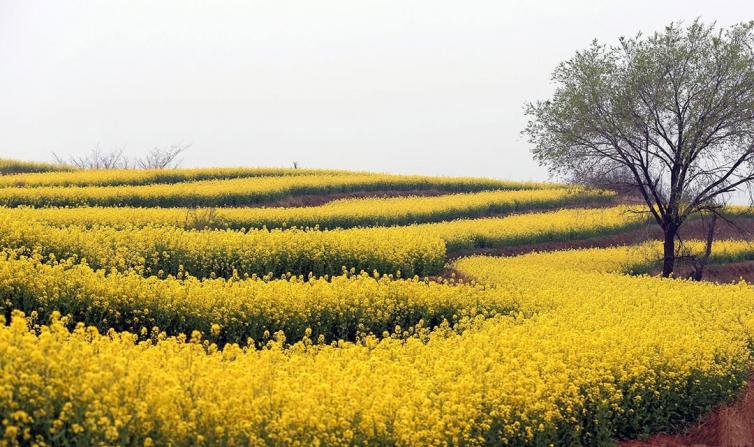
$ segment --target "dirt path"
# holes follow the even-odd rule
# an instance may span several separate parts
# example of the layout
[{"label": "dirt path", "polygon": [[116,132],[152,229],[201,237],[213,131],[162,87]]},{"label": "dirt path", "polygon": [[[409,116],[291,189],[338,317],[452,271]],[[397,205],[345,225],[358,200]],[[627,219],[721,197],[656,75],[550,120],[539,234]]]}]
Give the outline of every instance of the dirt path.
[{"label": "dirt path", "polygon": [[418,190],[400,191],[396,190],[380,191],[366,191],[337,193],[302,195],[292,195],[276,201],[259,205],[265,207],[309,207],[322,205],[335,200],[355,198],[386,198],[416,196],[428,197],[452,194],[453,192],[432,189],[427,190]]},{"label": "dirt path", "polygon": [[[406,197],[412,196],[421,197],[431,197],[456,194],[461,194],[462,192],[433,189],[425,190],[406,190],[366,191],[297,195],[288,196],[278,200],[257,205],[249,205],[249,207],[309,207],[322,205],[335,200],[357,198],[383,198]],[[576,207],[591,208],[595,208],[615,206],[620,203],[634,203],[632,199],[627,199],[622,197],[618,197],[613,200],[593,201],[587,201],[566,206],[563,208],[572,208]]]}]

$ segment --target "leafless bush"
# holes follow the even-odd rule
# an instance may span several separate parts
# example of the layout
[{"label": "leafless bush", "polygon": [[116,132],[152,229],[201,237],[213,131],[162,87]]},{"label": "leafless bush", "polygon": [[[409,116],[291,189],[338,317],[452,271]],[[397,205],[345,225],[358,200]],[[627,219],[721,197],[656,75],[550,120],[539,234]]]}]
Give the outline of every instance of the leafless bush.
[{"label": "leafless bush", "polygon": [[135,161],[136,166],[142,169],[161,169],[174,168],[179,166],[182,160],[178,159],[179,156],[187,150],[191,146],[188,144],[177,143],[165,148],[156,147],[144,156]]},{"label": "leafless bush", "polygon": [[123,148],[107,151],[102,150],[98,145],[87,154],[80,156],[71,156],[66,159],[53,152],[56,163],[70,165],[80,169],[127,169],[129,166],[129,160],[125,157]]},{"label": "leafless bush", "polygon": [[81,169],[126,169],[130,168],[147,169],[162,169],[175,168],[179,166],[181,162],[179,156],[185,152],[190,146],[190,144],[177,143],[165,148],[156,147],[142,157],[131,160],[125,156],[123,148],[115,149],[111,151],[102,150],[99,145],[86,154],[81,156],[70,156],[66,158],[54,153],[52,154],[56,162],[63,165],[69,165]]},{"label": "leafless bush", "polygon": [[195,230],[201,230],[219,228],[223,226],[222,218],[218,214],[217,209],[213,207],[207,208],[194,208],[196,207],[187,209],[184,225],[184,229]]}]

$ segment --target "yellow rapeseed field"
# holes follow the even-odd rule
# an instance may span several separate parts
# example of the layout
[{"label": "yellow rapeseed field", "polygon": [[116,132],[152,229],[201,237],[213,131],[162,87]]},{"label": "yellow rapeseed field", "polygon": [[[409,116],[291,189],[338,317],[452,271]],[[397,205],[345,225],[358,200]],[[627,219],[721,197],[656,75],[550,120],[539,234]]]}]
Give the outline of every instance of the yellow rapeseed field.
[{"label": "yellow rapeseed field", "polygon": [[0,205],[11,206],[80,206],[85,205],[155,207],[236,206],[268,203],[290,195],[303,194],[320,194],[392,190],[407,191],[434,189],[453,192],[467,192],[491,189],[515,189],[552,188],[556,185],[500,181],[474,178],[434,177],[363,174],[340,175],[330,175],[270,176],[192,181],[176,183],[153,183],[141,185],[99,186],[68,186],[10,187],[0,188]]},{"label": "yellow rapeseed field", "polygon": [[478,248],[490,248],[531,243],[596,237],[624,231],[647,224],[649,215],[635,212],[638,207],[620,205],[607,208],[594,208],[586,209],[578,208],[547,212],[524,213],[510,216],[473,219],[459,219],[454,221],[422,224],[391,229],[395,232],[405,234],[431,234],[444,240],[449,251]]},{"label": "yellow rapeseed field", "polygon": [[[722,403],[735,398],[751,375],[754,350],[754,288],[745,283],[723,285],[646,276],[661,257],[659,241],[624,247],[534,253],[512,257],[472,256],[448,260],[474,250],[605,236],[647,225],[648,216],[627,205],[543,211],[543,208],[584,206],[613,199],[613,194],[552,185],[465,178],[442,178],[342,172],[238,168],[152,171],[74,171],[0,176],[0,276],[0,446],[312,446],[488,446],[603,446],[657,432],[677,430]],[[269,203],[292,195],[422,190],[449,193],[441,196],[348,199],[302,208],[226,208]],[[713,263],[754,259],[754,245],[746,241],[716,241],[712,255]],[[702,251],[702,243],[685,241],[689,250]]]},{"label": "yellow rapeseed field", "polygon": [[0,208],[0,212],[16,220],[30,220],[41,221],[55,226],[76,225],[88,227],[105,226],[120,228],[131,226],[168,225],[189,228],[210,228],[235,229],[299,227],[342,228],[361,226],[381,226],[402,225],[481,216],[499,213],[524,212],[533,210],[593,202],[607,202],[615,195],[606,191],[573,189],[542,189],[507,191],[489,191],[443,195],[430,197],[405,197],[350,199],[336,200],[320,206],[288,208],[284,207],[264,208],[247,207],[233,208],[143,208],[121,207],[37,208]]},{"label": "yellow rapeseed field", "polygon": [[482,286],[445,284],[415,279],[401,280],[364,274],[336,276],[330,279],[296,277],[274,280],[269,278],[200,280],[190,277],[159,279],[155,277],[145,278],[133,272],[117,273],[96,272],[88,266],[68,261],[45,263],[40,259],[0,254],[0,310],[21,310],[45,323],[56,310],[68,316],[74,321],[96,326],[104,333],[109,329],[124,330],[150,336],[162,332],[173,335],[199,330],[217,343],[264,344],[279,331],[294,342],[305,335],[326,342],[337,340],[353,340],[359,335],[391,333],[397,326],[408,329],[422,322],[422,326],[433,327],[445,321],[455,323],[464,318],[508,314],[516,309],[516,304],[506,296]]},{"label": "yellow rapeseed field", "polygon": [[7,179],[14,177],[16,173],[20,177],[26,175],[29,173],[56,173],[73,170],[69,166],[58,164],[25,161],[9,159],[0,159],[0,185]]},{"label": "yellow rapeseed field", "polygon": [[198,277],[261,275],[301,274],[328,275],[339,274],[344,268],[391,274],[401,274],[405,277],[436,274],[443,268],[447,249],[452,250],[509,245],[550,240],[564,240],[614,233],[646,222],[646,216],[629,212],[624,206],[599,209],[570,209],[548,213],[531,213],[498,218],[464,219],[446,222],[395,227],[358,228],[341,230],[257,229],[246,231],[220,230],[188,230],[171,226],[154,226],[114,228],[109,226],[83,227],[74,225],[59,227],[33,221],[13,218],[13,214],[0,213],[0,246],[54,256],[59,259],[75,256],[86,261],[94,268],[136,269],[145,274],[174,275],[185,272]]},{"label": "yellow rapeseed field", "polygon": [[185,272],[198,277],[229,277],[233,276],[301,274],[330,275],[341,273],[344,268],[359,271],[399,274],[408,277],[439,272],[444,264],[445,246],[443,240],[430,234],[413,233],[401,234],[386,228],[377,228],[356,232],[348,230],[318,231],[292,230],[252,230],[245,232],[222,230],[192,231],[170,226],[129,228],[119,230],[108,227],[85,228],[72,226],[60,228],[33,222],[26,222],[0,217],[0,246],[15,249],[27,254],[36,253],[61,259],[73,257],[84,260],[95,269],[135,270],[146,275],[177,275]]},{"label": "yellow rapeseed field", "polygon": [[[123,169],[98,169],[74,171],[64,166],[32,163],[27,170],[15,169],[16,175],[7,175],[0,178],[0,187],[78,186],[103,186],[142,185],[158,183],[175,183],[205,180],[256,177],[274,177],[308,175],[348,175],[353,173],[345,171],[302,169],[272,168],[208,168],[186,169],[153,169],[145,170]],[[18,162],[0,160],[0,165],[19,166],[25,165]]]},{"label": "yellow rapeseed field", "polygon": [[[536,311],[467,322],[462,334],[442,327],[384,338],[366,337],[357,343],[319,344],[305,335],[298,344],[285,348],[281,339],[255,351],[229,344],[222,348],[202,340],[201,334],[175,338],[157,334],[156,340],[137,342],[138,335],[111,332],[102,336],[95,328],[82,325],[70,333],[55,314],[51,324],[36,329],[20,315],[0,331],[0,358],[4,358],[2,380],[7,440],[43,441],[56,434],[83,442],[130,445],[189,445],[198,442],[215,445],[342,445],[361,444],[434,445],[457,444],[604,445],[616,436],[635,436],[680,424],[737,393],[748,373],[754,313],[754,292],[747,284],[726,286],[620,275],[596,261],[624,254],[632,261],[637,259],[630,248],[595,257],[600,251],[554,253],[555,268],[541,266],[544,255],[531,255],[508,259],[468,258],[454,266],[466,274],[476,274]],[[595,259],[591,268],[581,265],[584,258]],[[737,250],[746,251],[749,244],[738,244]]]}]

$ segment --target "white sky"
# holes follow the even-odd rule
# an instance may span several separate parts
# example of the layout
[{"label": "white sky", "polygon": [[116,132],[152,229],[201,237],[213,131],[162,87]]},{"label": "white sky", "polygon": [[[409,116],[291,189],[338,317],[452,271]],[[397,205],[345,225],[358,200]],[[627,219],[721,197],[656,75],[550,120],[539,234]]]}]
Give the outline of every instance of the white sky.
[{"label": "white sky", "polygon": [[579,1],[303,0],[230,1],[148,0],[0,0],[0,157],[51,160],[51,151],[66,155],[86,152],[99,143],[104,150],[124,146],[131,155],[179,141],[192,144],[183,166],[285,166],[296,160],[304,167],[324,167],[407,173],[485,176],[526,180],[546,179],[546,173],[531,160],[528,143],[519,135],[525,121],[521,108],[526,101],[546,97],[551,90],[550,74],[555,65],[597,38],[612,43],[621,35],[655,31],[673,20],[698,17],[724,25],[754,19],[754,1],[673,0]]}]

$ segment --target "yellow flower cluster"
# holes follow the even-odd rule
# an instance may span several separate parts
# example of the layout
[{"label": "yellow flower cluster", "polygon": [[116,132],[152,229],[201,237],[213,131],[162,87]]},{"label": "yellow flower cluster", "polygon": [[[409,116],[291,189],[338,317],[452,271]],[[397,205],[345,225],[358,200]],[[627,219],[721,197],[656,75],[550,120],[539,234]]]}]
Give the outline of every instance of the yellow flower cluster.
[{"label": "yellow flower cluster", "polygon": [[[496,275],[507,270],[520,268],[526,270],[534,269],[538,272],[558,272],[621,273],[635,275],[644,274],[652,267],[660,266],[663,258],[662,244],[656,241],[636,245],[601,248],[532,253],[522,256],[505,258],[483,257],[468,257],[458,261],[454,267],[460,267],[463,272],[483,281],[497,284],[505,281]],[[748,241],[728,240],[716,240],[713,244],[710,262],[719,263],[739,262],[751,258],[754,253],[754,244]],[[692,240],[683,242],[689,255],[699,255],[704,249],[704,243]],[[478,260],[482,262],[477,268],[471,265]],[[508,279],[513,275],[506,272],[504,278]]]},{"label": "yellow flower cluster", "polygon": [[621,205],[609,208],[575,209],[567,209],[551,212],[528,213],[509,216],[474,219],[464,219],[447,222],[420,224],[392,230],[404,234],[430,234],[443,239],[446,243],[448,251],[478,248],[492,248],[505,246],[561,240],[579,239],[613,234],[646,224],[648,220],[648,215],[633,212],[631,207]]},{"label": "yellow flower cluster", "polygon": [[[448,251],[600,236],[645,224],[648,218],[621,206],[598,209],[570,209],[474,219],[469,217],[530,210],[610,198],[606,194],[547,185],[466,178],[440,178],[320,171],[212,169],[153,171],[89,171],[0,176],[0,203],[10,207],[98,205],[104,208],[0,208],[0,378],[0,445],[258,446],[445,445],[601,446],[680,426],[736,394],[750,375],[754,342],[754,288],[747,284],[719,285],[634,275],[648,270],[660,256],[660,244],[532,254],[508,258],[468,257],[444,266]],[[460,193],[438,197],[344,200],[310,208],[194,210],[190,207],[267,203],[292,194],[429,189]],[[713,258],[721,262],[754,258],[754,246],[746,242],[724,241],[715,243]],[[413,276],[437,273],[444,267],[457,272],[466,282],[421,280]],[[284,227],[357,227],[329,230]]]},{"label": "yellow flower cluster", "polygon": [[440,238],[419,233],[403,234],[384,228],[361,230],[306,231],[298,229],[284,230],[271,230],[261,229],[242,232],[226,230],[189,231],[175,227],[146,227],[117,230],[110,227],[97,227],[89,229],[73,226],[61,228],[49,226],[39,223],[18,221],[3,215],[0,219],[0,246],[62,259],[73,257],[84,260],[95,269],[105,268],[123,271],[134,269],[145,275],[180,275],[185,273],[200,277],[243,277],[254,274],[280,276],[288,273],[319,276],[341,274],[344,268],[360,271],[400,274],[404,277],[429,274],[440,271],[444,265],[445,245]]},{"label": "yellow flower cluster", "polygon": [[489,191],[454,194],[431,197],[409,197],[346,199],[336,200],[320,206],[291,208],[220,208],[214,209],[103,207],[61,208],[1,208],[0,212],[16,220],[38,220],[55,226],[78,225],[87,227],[102,226],[121,228],[129,226],[168,225],[173,226],[234,229],[299,227],[342,228],[361,226],[389,226],[482,216],[499,213],[519,212],[593,202],[606,202],[614,195],[605,191],[562,188],[508,191]]},{"label": "yellow flower cluster", "polygon": [[[255,351],[227,343],[222,349],[194,334],[191,338],[159,336],[148,342],[137,342],[138,336],[127,333],[100,335],[97,329],[81,325],[70,333],[55,316],[49,326],[35,327],[19,315],[0,330],[0,399],[7,444],[50,443],[56,435],[70,443],[148,445],[588,445],[609,445],[615,437],[634,437],[680,425],[735,395],[748,375],[754,334],[754,290],[746,284],[724,286],[619,274],[627,263],[615,263],[612,258],[624,256],[630,263],[641,261],[640,250],[621,248],[528,255],[514,258],[467,258],[453,265],[462,273],[495,283],[494,291],[522,300],[520,313],[471,322],[461,334],[445,326],[406,337],[365,338],[356,343],[316,344],[307,336],[287,349],[280,340]],[[747,244],[727,244],[729,254],[752,253]]]},{"label": "yellow flower cluster", "polygon": [[0,181],[0,185],[4,184],[4,182],[15,174],[33,173],[54,172],[71,171],[70,167],[65,165],[17,160],[11,159],[0,159]]},{"label": "yellow flower cluster", "polygon": [[477,178],[435,177],[365,174],[273,176],[195,181],[177,183],[156,183],[143,185],[103,186],[79,186],[59,187],[53,186],[0,188],[0,204],[13,207],[22,205],[39,206],[81,206],[85,205],[155,207],[234,206],[266,203],[294,194],[321,194],[370,191],[388,191],[393,190],[408,191],[434,189],[455,192],[467,192],[496,189],[516,189],[553,188],[557,185],[501,181]]},{"label": "yellow flower cluster", "polygon": [[[128,169],[92,169],[72,171],[63,167],[59,169],[39,169],[23,171],[17,169],[16,172],[29,172],[16,175],[0,177],[0,187],[80,186],[106,186],[143,185],[157,183],[175,183],[206,180],[244,178],[255,177],[315,175],[344,175],[353,173],[346,171],[306,169],[272,168],[213,168],[140,170]],[[37,165],[56,167],[59,165],[50,165],[31,163],[32,167]],[[0,166],[12,163],[0,161]]]},{"label": "yellow flower cluster", "polygon": [[[588,385],[586,389],[601,390],[601,404],[590,408],[591,416],[587,423],[571,423],[591,436],[602,434],[604,444],[608,437],[635,437],[674,427],[697,416],[738,391],[749,370],[754,317],[754,291],[748,284],[724,285],[621,275],[660,259],[660,245],[653,243],[639,246],[541,253],[509,258],[474,257],[458,260],[453,267],[466,276],[490,283],[520,302],[521,311],[537,315],[506,334],[513,343],[529,344],[519,355],[523,358],[527,349],[545,362],[540,369],[559,362],[574,374],[571,383],[583,389],[582,380],[588,376],[598,383]],[[753,259],[754,246],[746,242],[717,242],[714,255],[720,260]],[[558,385],[547,376],[540,386],[557,389]],[[589,444],[602,445],[595,438]]]},{"label": "yellow flower cluster", "polygon": [[56,227],[32,221],[14,219],[12,215],[0,213],[0,246],[40,253],[62,259],[74,256],[86,260],[94,268],[136,269],[145,274],[176,275],[184,272],[198,277],[260,275],[304,274],[327,275],[340,274],[343,268],[391,274],[401,273],[405,277],[438,273],[443,268],[447,245],[449,250],[486,247],[593,236],[615,232],[646,222],[646,217],[627,212],[624,206],[602,209],[570,209],[547,213],[535,213],[496,218],[472,219],[397,227],[356,228],[340,230],[256,229],[243,232],[228,230],[193,231],[170,226],[127,227],[120,229],[105,227],[86,228],[78,226]]},{"label": "yellow flower cluster", "polygon": [[298,277],[271,281],[259,279],[237,280],[181,278],[144,278],[134,272],[106,274],[102,271],[96,272],[87,266],[65,262],[48,265],[38,259],[3,255],[0,259],[0,314],[8,314],[14,309],[37,315],[40,321],[48,321],[53,312],[58,311],[70,316],[73,321],[94,325],[103,333],[109,329],[126,330],[152,336],[162,331],[170,335],[189,334],[198,330],[220,345],[229,342],[245,345],[251,339],[264,344],[272,334],[283,334],[291,340],[300,340],[305,335],[317,341],[354,340],[358,333],[380,335],[394,330],[396,326],[409,330],[415,326],[434,327],[444,322],[457,323],[460,319],[506,314],[515,309],[515,303],[492,290],[480,286],[443,284],[415,279],[395,280],[388,277],[371,277],[365,274],[338,276],[329,280]]}]

